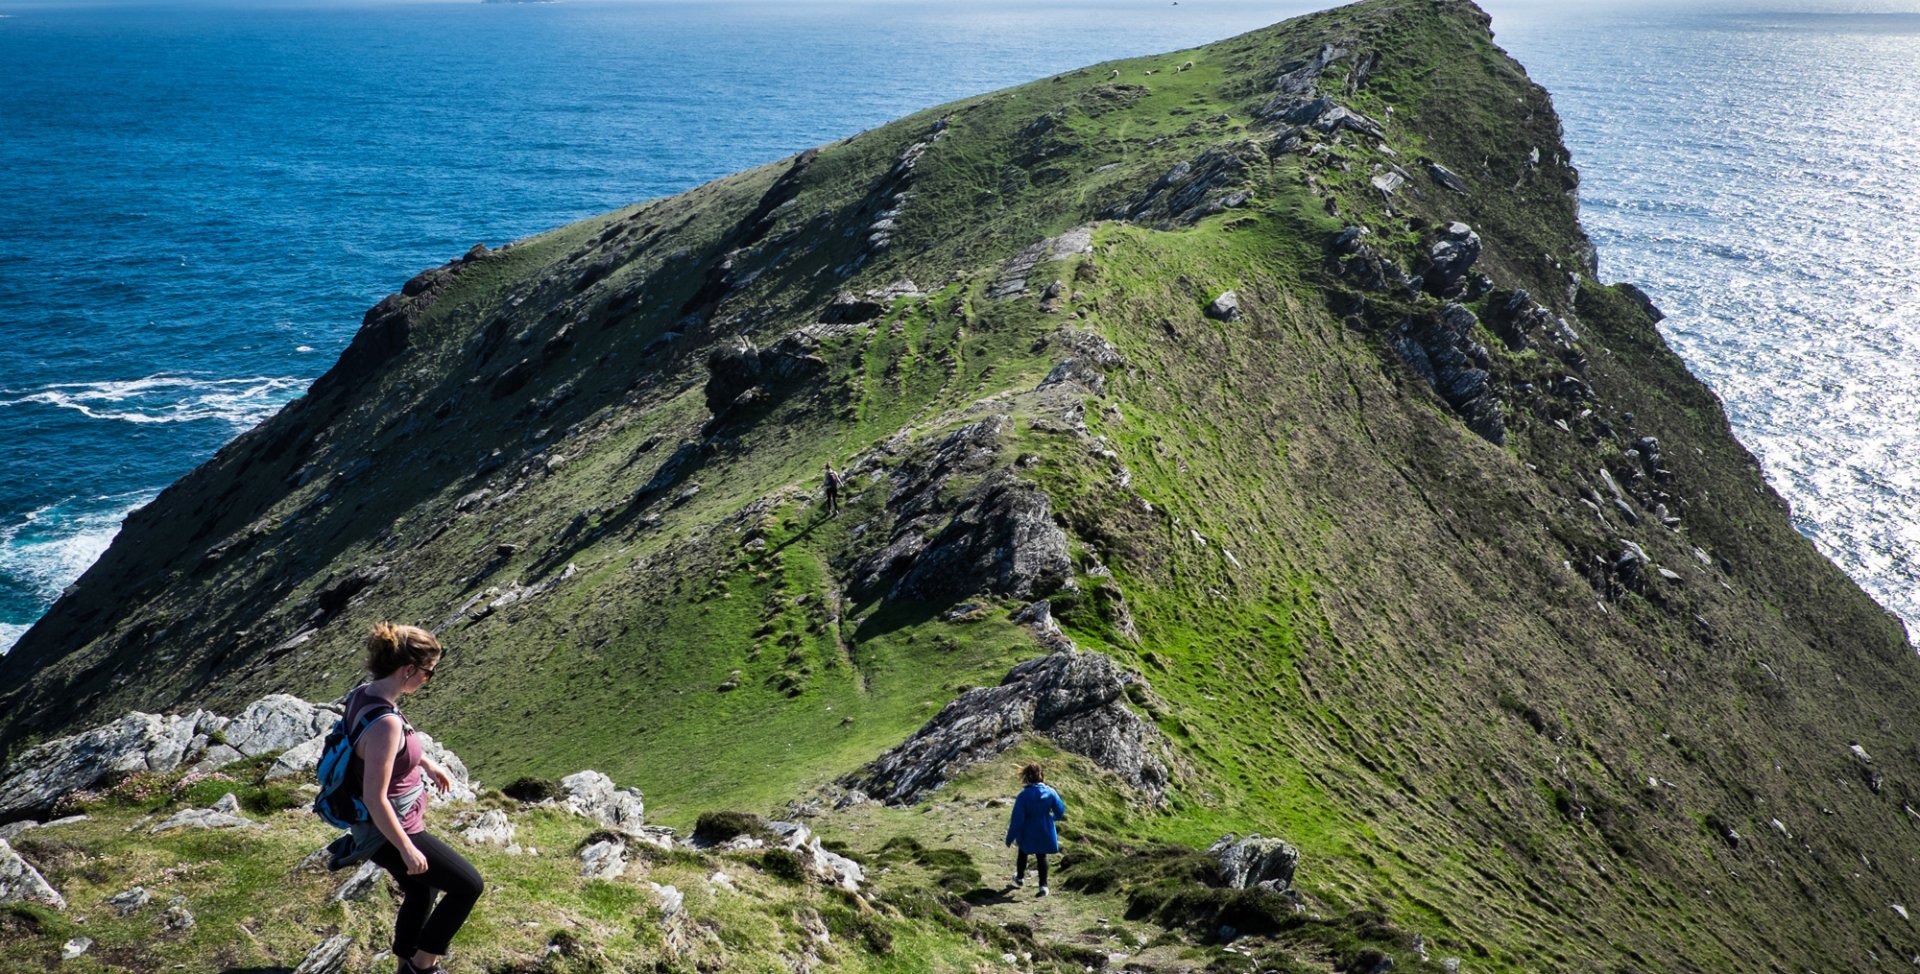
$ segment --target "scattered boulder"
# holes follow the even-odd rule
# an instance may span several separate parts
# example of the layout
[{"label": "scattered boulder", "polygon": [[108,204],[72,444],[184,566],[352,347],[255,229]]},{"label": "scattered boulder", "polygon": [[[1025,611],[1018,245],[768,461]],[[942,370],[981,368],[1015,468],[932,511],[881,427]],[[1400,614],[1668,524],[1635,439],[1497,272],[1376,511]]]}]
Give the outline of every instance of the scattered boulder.
[{"label": "scattered boulder", "polygon": [[385,872],[382,868],[369,860],[360,864],[353,873],[340,883],[330,899],[337,902],[355,902],[364,901],[370,898],[380,878]]},{"label": "scattered boulder", "polygon": [[0,825],[0,840],[12,841],[19,835],[31,829],[53,827],[81,822],[89,820],[89,815],[77,814],[45,822],[37,822],[25,820]]},{"label": "scattered boulder", "polygon": [[177,813],[150,828],[151,835],[178,828],[215,829],[265,829],[264,825],[246,818],[210,809],[187,809]]},{"label": "scattered boulder", "polygon": [[1207,850],[1207,854],[1219,863],[1221,884],[1229,888],[1242,889],[1258,887],[1280,892],[1290,888],[1300,856],[1296,848],[1281,840],[1252,834],[1242,838],[1230,833],[1216,842]]},{"label": "scattered boulder", "polygon": [[66,909],[66,901],[43,877],[32,865],[27,862],[4,840],[0,840],[0,903],[25,901],[40,902],[62,910]]},{"label": "scattered boulder", "polygon": [[61,957],[61,961],[71,961],[83,955],[93,946],[94,942],[91,938],[82,936],[70,939],[63,945]]},{"label": "scattered boulder", "polygon": [[1169,781],[1169,748],[1158,731],[1127,708],[1122,701],[1137,680],[1102,653],[1056,653],[1017,664],[998,687],[972,689],[947,705],[922,729],[843,782],[890,803],[909,803],[941,785],[967,766],[1001,753],[1029,733],[1042,734],[1067,751],[1085,756],[1112,772],[1155,801],[1162,801]]},{"label": "scattered boulder", "polygon": [[1425,169],[1435,182],[1447,189],[1457,193],[1465,194],[1469,192],[1469,186],[1463,178],[1437,163],[1429,160],[1425,164]]},{"label": "scattered boulder", "polygon": [[312,948],[294,970],[294,974],[342,974],[346,969],[352,938],[344,934],[336,934],[323,940]]},{"label": "scattered boulder", "polygon": [[627,866],[626,849],[623,842],[613,839],[605,839],[590,844],[579,853],[582,863],[581,876],[591,879],[613,880],[624,874]]},{"label": "scattered boulder", "polygon": [[478,845],[491,845],[512,851],[518,848],[514,841],[516,829],[504,811],[489,809],[468,818],[460,834],[467,843]]},{"label": "scattered boulder", "polygon": [[670,921],[684,910],[684,895],[673,885],[649,884],[651,887],[660,898],[660,904],[663,922]]},{"label": "scattered boulder", "polygon": [[123,892],[108,898],[106,903],[118,917],[126,917],[147,905],[151,900],[151,894],[143,886],[136,886]]},{"label": "scattered boulder", "polygon": [[631,787],[617,788],[611,778],[597,771],[585,770],[561,779],[561,788],[565,795],[561,804],[570,812],[588,818],[619,831],[640,834],[643,823],[644,805],[642,793]]},{"label": "scattered boulder", "polygon": [[211,810],[232,816],[238,816],[241,810],[237,797],[233,792],[226,793],[211,806]]},{"label": "scattered boulder", "polygon": [[1205,311],[1206,316],[1215,320],[1230,322],[1239,320],[1241,313],[1236,292],[1232,290],[1227,290],[1215,298],[1206,306]]},{"label": "scattered boulder", "polygon": [[161,925],[164,930],[171,932],[182,932],[193,929],[197,924],[197,920],[187,906],[187,902],[184,896],[176,895],[169,900],[168,906],[161,918]]}]

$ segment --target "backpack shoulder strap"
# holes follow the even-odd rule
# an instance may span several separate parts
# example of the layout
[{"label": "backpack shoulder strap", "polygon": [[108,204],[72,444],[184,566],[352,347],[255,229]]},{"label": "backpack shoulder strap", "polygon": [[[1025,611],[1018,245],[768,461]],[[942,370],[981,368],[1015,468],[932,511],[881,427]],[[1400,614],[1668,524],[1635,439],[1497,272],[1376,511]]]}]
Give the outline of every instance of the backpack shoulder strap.
[{"label": "backpack shoulder strap", "polygon": [[348,734],[348,743],[350,748],[357,747],[358,740],[371,725],[376,721],[390,715],[398,715],[398,711],[390,705],[379,704],[366,708]]}]

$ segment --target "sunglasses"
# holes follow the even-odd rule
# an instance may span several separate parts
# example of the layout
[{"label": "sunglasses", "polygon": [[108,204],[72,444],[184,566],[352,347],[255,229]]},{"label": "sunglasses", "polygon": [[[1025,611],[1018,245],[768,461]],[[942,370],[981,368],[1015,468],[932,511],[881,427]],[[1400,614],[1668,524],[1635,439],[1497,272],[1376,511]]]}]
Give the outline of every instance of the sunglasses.
[{"label": "sunglasses", "polygon": [[424,675],[427,680],[431,680],[437,667],[437,664],[433,667],[416,666]]}]

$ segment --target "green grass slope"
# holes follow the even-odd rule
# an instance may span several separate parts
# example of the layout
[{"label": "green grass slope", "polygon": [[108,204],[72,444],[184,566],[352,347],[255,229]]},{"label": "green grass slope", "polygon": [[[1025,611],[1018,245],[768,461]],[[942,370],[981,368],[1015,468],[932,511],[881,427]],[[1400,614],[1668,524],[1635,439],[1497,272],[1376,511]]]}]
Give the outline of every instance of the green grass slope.
[{"label": "green grass slope", "polygon": [[[9,751],[129,710],[238,705],[273,689],[329,699],[352,685],[366,624],[389,617],[439,628],[452,655],[411,712],[491,783],[595,767],[644,790],[654,819],[682,827],[716,807],[768,812],[862,766],[963,692],[1044,651],[1008,614],[1024,601],[964,577],[936,594],[870,583],[871,561],[897,531],[941,531],[902,506],[945,436],[969,423],[1001,423],[997,445],[927,493],[934,514],[952,512],[995,476],[1036,486],[1069,541],[1072,579],[1048,595],[1069,637],[1143,675],[1159,699],[1141,704],[1191,769],[1157,809],[1084,767],[1081,875],[1136,916],[1205,938],[1221,907],[1171,881],[1188,849],[1230,830],[1283,836],[1301,847],[1311,912],[1366,936],[1266,930],[1299,963],[1346,964],[1335,943],[1372,943],[1409,963],[1419,942],[1476,970],[1877,970],[1918,952],[1901,906],[1913,896],[1920,759],[1903,716],[1920,679],[1901,628],[1800,537],[1708,393],[1668,350],[1634,291],[1597,283],[1549,97],[1494,45],[1483,14],[1466,2],[1370,0],[1185,52],[1104,64],[937,108],[781,162],[551,232],[426,273],[374,311],[342,361],[307,394],[132,516],[116,544],[0,665],[0,740]],[[1453,220],[1471,225],[1484,247],[1461,304],[1503,435],[1482,437],[1412,363],[1447,301],[1415,288],[1364,286],[1368,259],[1418,275]],[[1375,123],[1322,131],[1278,118],[1292,102],[1323,94]],[[852,470],[846,511],[825,518],[817,477],[823,461]],[[733,382],[726,352],[746,339],[763,352],[754,382]],[[910,835],[911,812],[873,811],[868,834]],[[1516,330],[1505,308],[1525,288],[1544,317]],[[1087,344],[1104,340],[1122,360],[1087,372]],[[1232,321],[1202,311],[1228,288],[1240,299]],[[1367,227],[1367,256],[1335,243],[1348,226]],[[925,809],[960,808],[965,782]]]}]

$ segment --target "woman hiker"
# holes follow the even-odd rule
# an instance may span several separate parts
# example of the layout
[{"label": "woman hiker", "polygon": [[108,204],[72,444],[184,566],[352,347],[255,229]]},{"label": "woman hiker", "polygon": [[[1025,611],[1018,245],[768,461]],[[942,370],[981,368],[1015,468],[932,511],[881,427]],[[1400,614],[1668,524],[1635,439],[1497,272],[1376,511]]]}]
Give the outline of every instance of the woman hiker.
[{"label": "woman hiker", "polygon": [[445,972],[438,963],[483,891],[483,880],[471,864],[445,843],[424,831],[423,814],[428,801],[423,774],[443,792],[450,791],[451,781],[445,770],[423,754],[420,737],[397,711],[398,699],[427,685],[440,662],[443,650],[433,635],[420,628],[382,623],[374,627],[367,643],[367,668],[374,678],[346,698],[345,725],[352,728],[363,711],[377,706],[391,711],[366,726],[355,746],[355,755],[364,767],[361,794],[377,836],[362,836],[362,827],[355,827],[355,839],[381,843],[370,859],[392,875],[404,894],[396,921],[392,950],[399,962],[398,974]]},{"label": "woman hiker", "polygon": [[1020,775],[1025,786],[1014,800],[1005,843],[1010,846],[1019,843],[1013,882],[1014,887],[1023,887],[1028,857],[1031,853],[1037,857],[1038,881],[1037,897],[1048,896],[1048,856],[1060,852],[1055,822],[1066,818],[1064,803],[1056,791],[1043,783],[1044,771],[1039,763],[1030,763],[1021,769]]}]

